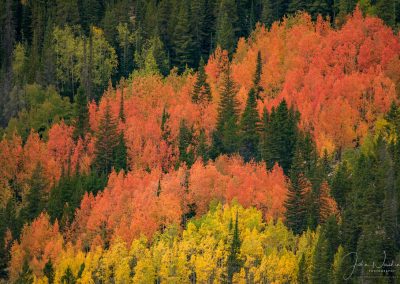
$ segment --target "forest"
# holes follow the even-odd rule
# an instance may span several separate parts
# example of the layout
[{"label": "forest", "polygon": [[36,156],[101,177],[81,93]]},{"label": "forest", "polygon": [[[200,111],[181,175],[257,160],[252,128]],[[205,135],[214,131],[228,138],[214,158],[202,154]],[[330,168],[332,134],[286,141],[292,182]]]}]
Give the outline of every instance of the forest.
[{"label": "forest", "polygon": [[400,283],[400,0],[315,0],[311,1],[257,0],[0,0],[0,283],[152,283],[262,283]]}]

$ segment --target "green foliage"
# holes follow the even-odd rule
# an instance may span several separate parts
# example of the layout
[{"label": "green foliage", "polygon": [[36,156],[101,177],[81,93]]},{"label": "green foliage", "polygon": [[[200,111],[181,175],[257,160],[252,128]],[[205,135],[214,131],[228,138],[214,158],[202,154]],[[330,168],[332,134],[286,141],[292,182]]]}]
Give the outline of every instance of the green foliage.
[{"label": "green foliage", "polygon": [[43,274],[47,277],[48,281],[49,284],[55,283],[54,282],[54,272],[53,265],[50,259],[49,259],[45,266],[43,270]]},{"label": "green foliage", "polygon": [[234,0],[221,0],[220,4],[219,4],[217,20],[216,25],[216,39],[217,45],[219,45],[224,49],[228,50],[228,51],[231,56],[235,49],[237,40],[238,29],[237,25],[238,23],[237,8]]},{"label": "green foliage", "polygon": [[255,91],[252,87],[249,92],[245,108],[241,118],[240,125],[241,146],[239,151],[242,156],[246,162],[252,160],[256,160],[259,156],[258,152],[259,138],[259,131],[258,131],[260,120],[258,115],[256,97]]},{"label": "green foliage", "polygon": [[82,86],[80,86],[78,90],[77,94],[75,98],[75,119],[74,138],[76,139],[80,138],[84,139],[85,135],[89,129],[89,121],[88,104],[88,100],[86,95]]},{"label": "green foliage", "polygon": [[117,129],[117,123],[115,119],[112,115],[109,103],[107,103],[104,114],[99,123],[95,146],[95,157],[94,166],[97,172],[106,174],[111,172],[112,167],[115,166],[115,151],[118,146],[119,142],[119,137]]},{"label": "green foliage", "polygon": [[29,181],[29,191],[26,196],[26,204],[22,211],[22,216],[24,220],[29,222],[35,219],[41,213],[45,206],[46,198],[46,193],[47,181],[44,176],[42,164],[38,163],[35,168]]},{"label": "green foliage", "polygon": [[220,154],[232,154],[238,151],[239,143],[239,123],[238,118],[239,114],[235,86],[230,74],[230,68],[229,65],[225,72],[224,77],[223,87],[221,92],[221,96],[218,108],[218,117],[216,129],[213,134],[213,150],[212,157],[214,158]]},{"label": "green foliage", "polygon": [[199,64],[198,76],[197,74],[197,76],[192,95],[192,100],[194,103],[201,104],[205,104],[209,103],[212,99],[211,91],[210,86],[207,82],[207,75],[205,72],[204,65],[204,61],[202,57]]},{"label": "green foliage", "polygon": [[293,159],[298,133],[298,128],[297,124],[299,120],[299,113],[292,108],[289,109],[285,100],[283,100],[276,109],[273,107],[267,125],[262,125],[265,132],[265,140],[263,143],[262,153],[264,154],[263,158],[266,163],[268,168],[272,168],[276,162],[281,166],[286,174],[288,174]]},{"label": "green foliage", "polygon": [[126,172],[128,168],[127,161],[127,155],[128,157],[126,144],[123,131],[118,136],[119,138],[118,143],[114,151],[114,166],[116,171],[118,172],[122,170],[124,170],[124,172]]},{"label": "green foliage", "polygon": [[195,156],[194,139],[195,139],[193,126],[189,128],[186,123],[185,120],[181,120],[180,124],[179,133],[178,143],[179,155],[179,161],[180,163],[184,163],[189,167],[191,167],[195,160]]},{"label": "green foliage", "polygon": [[184,71],[186,67],[193,67],[195,64],[194,57],[196,45],[195,40],[191,31],[190,14],[190,8],[188,0],[181,0],[179,6],[179,11],[177,21],[175,28],[173,40],[174,50],[175,56],[174,65],[177,66],[179,71],[182,72]]},{"label": "green foliage", "polygon": [[57,123],[62,119],[67,122],[71,119],[73,112],[72,106],[68,99],[60,97],[53,87],[48,87],[47,89],[35,84],[33,85],[27,85],[21,90],[15,90],[15,94],[25,106],[23,109],[18,112],[18,116],[10,120],[6,131],[10,136],[16,131],[23,139],[25,141],[30,133],[31,129],[33,129],[38,132],[41,137],[46,137],[49,129],[53,123]]}]

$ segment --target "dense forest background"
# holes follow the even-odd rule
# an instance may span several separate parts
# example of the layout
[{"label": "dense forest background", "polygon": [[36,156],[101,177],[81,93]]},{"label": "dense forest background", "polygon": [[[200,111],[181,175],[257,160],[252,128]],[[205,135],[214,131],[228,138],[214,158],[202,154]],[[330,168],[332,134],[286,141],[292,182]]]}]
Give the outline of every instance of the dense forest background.
[{"label": "dense forest background", "polygon": [[[239,37],[247,37],[259,22],[269,26],[286,15],[294,14],[298,11],[307,11],[315,20],[318,14],[329,18],[333,26],[340,26],[345,20],[346,15],[354,10],[358,0],[315,0],[310,1],[256,0],[208,0],[190,1],[186,0],[138,1],[129,0],[107,1],[87,0],[23,1],[2,0],[0,4],[1,38],[0,60],[1,66],[0,85],[0,122],[3,127],[28,103],[20,99],[20,93],[24,85],[36,83],[44,87],[55,86],[62,96],[69,97],[71,101],[79,86],[83,85],[89,97],[98,100],[111,78],[113,85],[123,77],[128,77],[133,70],[152,68],[149,61],[153,60],[157,70],[166,76],[174,66],[181,72],[189,68],[197,68],[202,57],[205,61],[218,45],[227,50],[232,55]],[[365,14],[376,15],[384,20],[386,24],[396,29],[400,18],[400,4],[398,0],[362,0],[359,5]]]},{"label": "dense forest background", "polygon": [[0,282],[13,283],[391,283],[399,281],[400,245],[400,40],[398,29],[400,1],[294,1],[242,0],[82,1],[67,0],[47,1],[19,1],[1,0],[1,54],[0,229]]}]

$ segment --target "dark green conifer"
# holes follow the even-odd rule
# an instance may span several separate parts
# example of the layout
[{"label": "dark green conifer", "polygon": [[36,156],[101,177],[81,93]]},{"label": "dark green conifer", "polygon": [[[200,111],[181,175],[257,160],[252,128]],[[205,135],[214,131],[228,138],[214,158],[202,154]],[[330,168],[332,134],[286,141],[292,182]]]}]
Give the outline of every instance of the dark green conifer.
[{"label": "dark green conifer", "polygon": [[245,109],[242,115],[240,124],[241,136],[241,142],[240,153],[246,162],[252,160],[256,160],[258,156],[259,134],[259,126],[260,120],[258,114],[257,108],[256,95],[253,87],[249,92]]},{"label": "dark green conifer", "polygon": [[115,150],[118,144],[119,136],[117,130],[117,124],[111,113],[111,108],[109,102],[107,103],[104,114],[100,121],[97,134],[97,139],[95,143],[95,158],[94,165],[98,173],[103,173],[108,174],[111,170],[114,165],[114,157]]},{"label": "dark green conifer", "polygon": [[238,151],[240,141],[239,139],[238,110],[238,105],[234,83],[231,78],[230,71],[229,65],[224,75],[224,81],[218,108],[218,116],[216,129],[213,134],[213,159],[220,154],[232,154]]},{"label": "dark green conifer", "polygon": [[197,78],[194,87],[192,95],[192,101],[195,103],[204,104],[208,103],[212,100],[211,91],[210,87],[206,80],[207,80],[207,75],[205,72],[204,65],[204,61],[202,57],[200,60]]},{"label": "dark green conifer", "polygon": [[74,138],[77,139],[81,138],[83,139],[89,128],[88,105],[88,100],[86,95],[82,86],[81,85],[78,89],[77,95],[75,97],[75,115],[76,119],[75,121]]}]

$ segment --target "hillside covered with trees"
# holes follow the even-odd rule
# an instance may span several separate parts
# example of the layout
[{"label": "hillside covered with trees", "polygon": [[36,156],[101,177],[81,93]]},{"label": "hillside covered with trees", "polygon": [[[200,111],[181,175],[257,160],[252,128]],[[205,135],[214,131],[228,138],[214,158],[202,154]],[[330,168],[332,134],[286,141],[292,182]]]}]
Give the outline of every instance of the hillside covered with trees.
[{"label": "hillside covered with trees", "polygon": [[400,42],[397,26],[400,10],[398,1],[340,1],[174,1],[21,1],[1,0],[1,77],[0,204],[0,283],[397,283],[400,276]]}]

